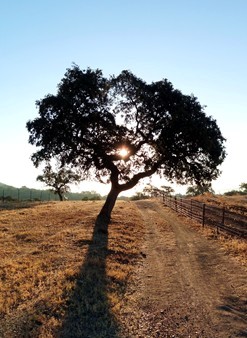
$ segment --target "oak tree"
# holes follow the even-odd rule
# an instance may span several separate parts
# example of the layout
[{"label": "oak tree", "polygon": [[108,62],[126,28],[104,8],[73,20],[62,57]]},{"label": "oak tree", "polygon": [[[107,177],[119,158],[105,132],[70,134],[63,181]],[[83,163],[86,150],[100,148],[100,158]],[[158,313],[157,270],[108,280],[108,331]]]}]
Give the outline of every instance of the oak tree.
[{"label": "oak tree", "polygon": [[54,157],[58,157],[62,164],[71,166],[80,170],[82,177],[97,179],[101,182],[111,182],[111,188],[99,216],[109,219],[116,200],[120,192],[133,188],[140,180],[155,173],[159,174],[172,182],[198,184],[205,183],[217,178],[220,172],[218,168],[225,158],[224,139],[216,122],[211,116],[206,116],[204,108],[193,95],[184,95],[165,79],[157,82],[147,83],[130,72],[125,70],[121,72],[119,76],[104,77],[102,71],[98,69],[94,70],[90,69],[82,70],[74,64],[65,74],[58,86],[56,95],[49,94],[37,102],[39,116],[33,120],[27,122],[27,128],[29,132],[29,142],[37,147],[37,151],[31,156],[35,166]]},{"label": "oak tree", "polygon": [[53,192],[59,196],[60,201],[63,201],[65,193],[69,192],[70,188],[69,184],[73,183],[77,183],[80,181],[81,177],[70,169],[68,168],[62,167],[58,167],[57,170],[52,169],[51,163],[47,163],[43,171],[43,174],[37,177],[37,181],[43,182],[44,183],[49,187],[50,187]]},{"label": "oak tree", "polygon": [[206,193],[210,193],[213,194],[215,193],[210,183],[202,185],[198,185],[190,186],[187,188],[186,195],[191,196],[195,196],[202,195]]},{"label": "oak tree", "polygon": [[244,194],[247,194],[247,183],[243,182],[244,183],[241,183],[239,187],[241,192]]}]

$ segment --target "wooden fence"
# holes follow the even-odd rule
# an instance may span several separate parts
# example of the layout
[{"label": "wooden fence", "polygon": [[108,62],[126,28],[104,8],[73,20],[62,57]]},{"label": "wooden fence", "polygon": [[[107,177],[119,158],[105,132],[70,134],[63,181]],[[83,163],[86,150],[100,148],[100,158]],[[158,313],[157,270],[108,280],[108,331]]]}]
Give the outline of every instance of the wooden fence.
[{"label": "wooden fence", "polygon": [[243,215],[230,211],[227,208],[214,206],[191,199],[185,198],[175,197],[163,195],[163,203],[177,212],[197,221],[201,223],[203,227],[206,225],[216,228],[218,233],[221,230],[228,233],[232,235],[236,235],[243,238],[247,238],[247,217]]}]

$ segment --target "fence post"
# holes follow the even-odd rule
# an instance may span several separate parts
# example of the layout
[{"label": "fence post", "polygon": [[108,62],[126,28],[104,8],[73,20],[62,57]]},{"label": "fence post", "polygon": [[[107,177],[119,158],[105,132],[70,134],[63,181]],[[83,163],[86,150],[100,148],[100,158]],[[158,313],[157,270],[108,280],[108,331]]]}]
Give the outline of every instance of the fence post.
[{"label": "fence post", "polygon": [[[225,217],[225,207],[223,207],[222,210],[222,224],[224,227]],[[220,233],[218,224],[217,226],[217,234],[219,234]]]},{"label": "fence post", "polygon": [[222,210],[222,225],[224,225],[225,217],[225,207],[223,207]]},{"label": "fence post", "polygon": [[205,209],[206,205],[207,204],[203,203],[203,207],[202,220],[202,224],[204,228],[205,225]]},{"label": "fence post", "polygon": [[174,201],[175,199],[175,210],[177,213],[177,200],[176,195]]}]

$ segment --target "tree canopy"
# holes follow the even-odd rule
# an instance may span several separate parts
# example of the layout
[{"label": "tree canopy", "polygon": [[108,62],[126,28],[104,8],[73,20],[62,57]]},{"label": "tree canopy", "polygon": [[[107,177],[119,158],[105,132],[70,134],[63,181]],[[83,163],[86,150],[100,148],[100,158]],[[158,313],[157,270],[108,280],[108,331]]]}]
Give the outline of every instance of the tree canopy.
[{"label": "tree canopy", "polygon": [[43,175],[38,175],[37,180],[44,183],[49,187],[51,187],[51,189],[54,193],[58,195],[61,201],[63,201],[65,193],[70,191],[70,189],[69,184],[73,183],[77,183],[80,181],[81,177],[70,169],[63,167],[57,168],[57,170],[53,170],[51,164],[47,163],[43,171]]},{"label": "tree canopy", "polygon": [[94,70],[90,69],[82,70],[74,64],[65,74],[58,86],[58,90],[56,95],[49,94],[42,99],[36,102],[40,115],[32,121],[27,121],[27,128],[29,132],[29,142],[38,148],[31,158],[37,167],[42,161],[48,161],[54,157],[58,157],[62,164],[79,169],[83,177],[95,177],[102,182],[111,182],[112,187],[101,213],[109,216],[119,192],[133,188],[142,178],[158,173],[169,181],[183,184],[188,183],[203,184],[217,178],[220,173],[218,167],[225,159],[224,139],[216,122],[212,117],[206,115],[203,107],[193,95],[184,95],[178,90],[166,79],[148,84],[130,72],[125,70],[118,76],[104,77],[102,71],[98,69]]},{"label": "tree canopy", "polygon": [[213,194],[215,193],[210,183],[202,185],[189,186],[187,189],[186,194],[186,195],[191,196],[195,196],[202,195],[206,193],[210,193]]},{"label": "tree canopy", "polygon": [[244,183],[241,183],[239,187],[241,192],[245,194],[247,194],[247,183],[243,182]]}]

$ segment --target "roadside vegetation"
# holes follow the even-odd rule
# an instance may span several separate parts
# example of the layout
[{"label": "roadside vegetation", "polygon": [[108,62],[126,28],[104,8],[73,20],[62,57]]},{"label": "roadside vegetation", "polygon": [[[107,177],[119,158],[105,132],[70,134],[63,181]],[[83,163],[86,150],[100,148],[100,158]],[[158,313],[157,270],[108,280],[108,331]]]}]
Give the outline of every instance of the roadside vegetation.
[{"label": "roadside vegetation", "polygon": [[247,183],[244,182],[239,185],[239,189],[237,190],[232,190],[225,193],[224,195],[228,196],[241,195],[247,195]]}]

